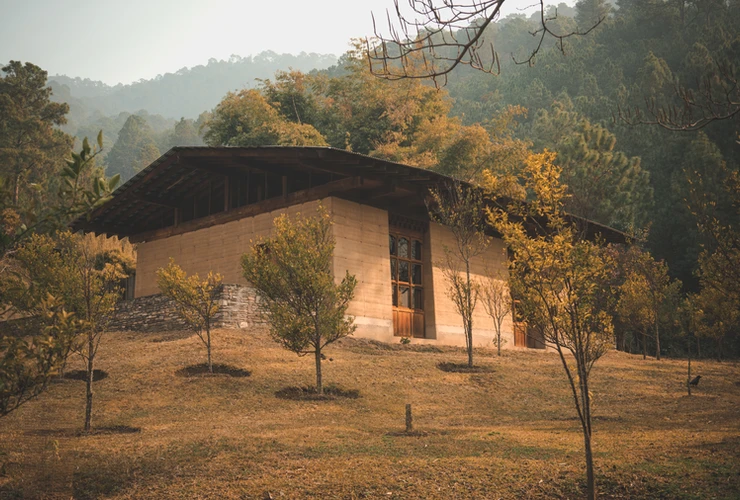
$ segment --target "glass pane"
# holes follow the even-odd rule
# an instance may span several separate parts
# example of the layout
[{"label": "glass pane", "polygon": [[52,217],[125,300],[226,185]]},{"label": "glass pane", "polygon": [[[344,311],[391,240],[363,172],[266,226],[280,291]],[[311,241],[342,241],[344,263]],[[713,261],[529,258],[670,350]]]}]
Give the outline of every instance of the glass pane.
[{"label": "glass pane", "polygon": [[397,263],[396,259],[391,259],[390,268],[391,266],[391,279],[395,281],[397,280]]},{"label": "glass pane", "polygon": [[404,282],[409,282],[409,263],[404,261],[399,261],[398,266],[399,277],[398,280]]},{"label": "glass pane", "polygon": [[412,258],[416,260],[422,260],[422,246],[420,241],[416,240],[413,241],[412,254]]},{"label": "glass pane", "polygon": [[401,287],[400,290],[400,306],[403,307],[409,308],[410,306],[410,288],[408,287]]},{"label": "glass pane", "polygon": [[423,290],[420,288],[414,288],[413,299],[414,297],[414,308],[422,310],[423,308]]},{"label": "glass pane", "polygon": [[392,291],[393,295],[392,298],[392,302],[393,306],[398,306],[398,302],[397,285],[393,284],[395,285],[392,285]]},{"label": "glass pane", "polygon": [[396,239],[393,235],[389,235],[389,245],[390,255],[396,255]]},{"label": "glass pane", "polygon": [[408,258],[409,256],[409,243],[407,239],[402,237],[403,238],[399,238],[398,243],[398,256],[402,258]]},{"label": "glass pane", "polygon": [[412,275],[413,279],[413,284],[417,284],[418,285],[422,284],[422,265],[420,264],[414,264],[412,265],[413,269]]}]

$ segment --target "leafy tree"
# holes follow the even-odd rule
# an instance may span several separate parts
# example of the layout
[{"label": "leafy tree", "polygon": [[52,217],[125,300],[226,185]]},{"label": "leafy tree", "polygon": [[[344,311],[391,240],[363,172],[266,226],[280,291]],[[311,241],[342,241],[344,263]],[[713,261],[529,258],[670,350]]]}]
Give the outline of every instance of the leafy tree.
[{"label": "leafy tree", "polygon": [[167,149],[177,146],[201,146],[205,144],[202,138],[199,134],[198,129],[194,121],[190,119],[181,118],[167,138]]},{"label": "leafy tree", "polygon": [[207,131],[204,136],[206,144],[213,146],[221,145],[234,146],[288,145],[293,146],[325,146],[326,142],[322,135],[311,125],[290,122],[283,118],[259,91],[251,89],[233,93],[229,92],[214,110],[211,117],[206,123]]},{"label": "leafy tree", "polygon": [[510,291],[505,280],[500,275],[487,272],[480,285],[480,293],[485,310],[493,322],[496,335],[497,352],[500,357],[501,354],[503,321],[507,316],[512,314],[513,306]]},{"label": "leafy tree", "polygon": [[354,318],[345,314],[354,293],[357,282],[356,278],[347,271],[340,282],[336,282],[332,270],[335,243],[332,233],[330,215],[320,206],[315,217],[298,217],[292,220],[284,213],[275,219],[273,235],[257,243],[242,259],[243,276],[255,287],[260,297],[260,304],[270,325],[270,332],[274,340],[287,349],[301,355],[314,354],[316,371],[316,392],[323,395],[321,363],[323,347],[355,332]]},{"label": "leafy tree", "polygon": [[0,78],[0,174],[10,192],[11,205],[15,207],[27,206],[44,198],[43,188],[49,185],[50,177],[58,168],[59,164],[71,146],[71,138],[54,127],[66,123],[65,115],[70,110],[66,104],[51,102],[51,88],[46,86],[47,80],[47,73],[37,66],[30,63],[23,64],[18,61],[11,61],[8,65],[2,67],[2,78]]},{"label": "leafy tree", "polygon": [[462,320],[468,356],[468,366],[473,368],[473,315],[479,295],[479,288],[471,275],[471,265],[474,259],[486,250],[491,240],[485,235],[481,222],[484,211],[484,204],[481,194],[475,190],[463,187],[461,183],[455,183],[442,190],[430,190],[432,201],[429,207],[429,215],[432,220],[447,227],[453,234],[455,244],[453,248],[444,247],[445,259],[443,266],[443,272],[448,284],[447,292]]},{"label": "leafy tree", "polygon": [[189,276],[170,258],[168,266],[157,270],[157,284],[164,295],[173,301],[177,309],[178,314],[197,335],[206,347],[207,353],[207,363],[209,372],[213,373],[213,367],[211,357],[211,327],[213,319],[220,309],[217,303],[223,279],[221,275],[210,272],[203,282],[197,274]]},{"label": "leafy tree", "polygon": [[531,156],[525,164],[523,175],[526,187],[532,193],[533,201],[525,205],[517,202],[494,208],[490,212],[490,223],[500,233],[511,252],[510,275],[529,325],[539,331],[543,337],[558,353],[571,389],[583,434],[587,477],[587,499],[596,498],[596,486],[593,463],[592,440],[592,408],[589,384],[591,370],[598,359],[608,351],[613,341],[612,319],[609,313],[613,299],[609,281],[616,265],[609,252],[598,243],[585,239],[583,231],[568,218],[564,208],[565,186],[559,183],[560,169],[554,164],[555,154],[546,151]]},{"label": "leafy tree", "polygon": [[110,175],[120,174],[124,181],[129,179],[159,157],[160,153],[153,138],[153,133],[150,126],[144,118],[138,115],[130,115],[119,132],[118,138],[107,157],[107,171]]},{"label": "leafy tree", "polygon": [[549,111],[539,110],[532,126],[536,147],[545,147],[558,152],[556,162],[562,169],[562,182],[568,186],[569,197],[566,201],[566,209],[577,215],[623,229],[641,228],[646,222],[652,199],[648,173],[641,168],[640,158],[626,156],[623,152],[616,150],[617,137],[602,126],[593,124],[587,119],[572,109],[572,104],[568,100],[564,103],[556,102]]},{"label": "leafy tree", "polygon": [[31,236],[13,255],[21,270],[14,283],[15,293],[10,298],[17,309],[38,316],[44,309],[43,301],[51,295],[66,312],[74,314],[75,332],[80,340],[74,347],[86,364],[86,404],[84,430],[89,432],[92,427],[93,390],[93,376],[95,359],[104,333],[112,317],[119,295],[118,283],[125,275],[119,265],[109,263],[100,258],[105,244],[91,235],[85,236],[64,231],[54,237],[38,234]]},{"label": "leafy tree", "polygon": [[661,347],[660,326],[661,322],[666,323],[666,304],[672,304],[680,289],[681,285],[680,281],[671,281],[668,272],[668,268],[664,261],[655,261],[650,252],[644,252],[633,246],[627,251],[625,279],[620,288],[619,308],[620,312],[625,318],[629,318],[642,329],[643,337],[643,357],[647,350],[646,341],[648,329],[652,328],[656,349],[656,359],[661,360]]},{"label": "leafy tree", "polygon": [[77,331],[77,325],[72,313],[68,313],[61,307],[53,296],[49,296],[39,304],[41,332],[29,339],[10,336],[0,338],[0,418],[7,415],[43,392],[53,376],[57,374],[64,364],[73,346]]},{"label": "leafy tree", "polygon": [[13,204],[11,193],[4,189],[5,184],[0,176],[0,266],[2,266],[4,256],[31,234],[50,232],[63,227],[66,223],[106,202],[117,185],[120,179],[118,175],[106,180],[95,167],[95,158],[102,150],[102,131],[98,136],[97,148],[92,150],[86,137],[83,141],[80,153],[72,153],[70,158],[65,159],[66,165],[59,174],[58,179],[59,185],[56,200],[50,204],[18,206]]}]

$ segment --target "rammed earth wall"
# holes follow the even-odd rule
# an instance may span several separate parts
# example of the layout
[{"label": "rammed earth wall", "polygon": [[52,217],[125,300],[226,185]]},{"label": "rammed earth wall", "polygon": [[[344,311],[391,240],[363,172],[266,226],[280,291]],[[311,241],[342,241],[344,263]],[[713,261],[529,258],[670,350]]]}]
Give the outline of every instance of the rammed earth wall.
[{"label": "rammed earth wall", "polygon": [[[182,329],[188,327],[179,317],[173,302],[164,296],[157,294],[142,297],[120,303],[115,318],[109,327],[111,331],[121,330],[146,332]],[[258,307],[258,299],[253,289],[249,286],[233,284],[225,284],[222,288],[218,302],[220,309],[214,321],[213,327],[236,328],[249,328],[263,323]]]}]

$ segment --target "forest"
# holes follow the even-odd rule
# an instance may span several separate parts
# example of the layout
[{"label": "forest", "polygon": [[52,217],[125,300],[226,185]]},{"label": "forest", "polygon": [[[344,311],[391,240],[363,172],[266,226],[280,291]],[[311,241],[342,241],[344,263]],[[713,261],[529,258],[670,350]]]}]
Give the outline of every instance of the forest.
[{"label": "forest", "polygon": [[[337,59],[315,54],[238,56],[125,86],[110,87],[101,83],[60,76],[49,78],[41,68],[13,62],[3,68],[2,93],[11,93],[21,80],[46,100],[45,106],[21,117],[4,101],[0,120],[5,244],[8,249],[20,227],[28,228],[43,210],[59,203],[60,177],[70,150],[104,132],[85,179],[119,176],[124,182],[174,145],[325,145],[431,169],[466,181],[481,182],[481,172],[490,171],[513,191],[521,190],[514,179],[527,156],[547,150],[557,152],[555,162],[568,189],[567,209],[576,215],[614,227],[635,237],[661,281],[661,301],[645,320],[625,316],[619,348],[659,355],[652,329],[660,330],[663,354],[683,354],[690,348],[683,323],[692,321],[696,347],[702,355],[721,357],[740,355],[740,293],[736,276],[738,260],[738,115],[724,112],[740,106],[736,73],[740,55],[740,5],[737,1],[643,0],[581,0],[573,7],[563,4],[546,8],[551,28],[564,33],[594,27],[588,34],[559,40],[546,38],[534,57],[525,64],[538,42],[539,15],[511,15],[488,26],[483,37],[494,46],[500,61],[497,71],[487,72],[463,65],[450,74],[442,87],[424,79],[384,80],[370,73],[363,42]],[[698,123],[654,123],[661,111],[686,107],[687,97],[708,98],[715,114]],[[39,121],[22,146],[11,143],[12,132],[30,120]],[[635,294],[648,283],[630,282]],[[699,311],[684,321],[679,311]]]}]

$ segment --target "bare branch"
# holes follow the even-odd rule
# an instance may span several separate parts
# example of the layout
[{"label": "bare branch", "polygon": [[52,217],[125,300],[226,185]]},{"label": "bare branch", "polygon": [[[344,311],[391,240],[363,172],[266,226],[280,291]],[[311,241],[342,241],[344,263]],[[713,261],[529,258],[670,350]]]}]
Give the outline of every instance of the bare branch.
[{"label": "bare branch", "polygon": [[[452,0],[408,0],[409,13],[404,13],[399,5],[399,0],[394,0],[395,18],[387,11],[388,35],[380,34],[373,15],[374,39],[366,41],[366,51],[371,74],[391,81],[408,78],[431,79],[439,86],[447,84],[447,75],[460,65],[467,65],[477,70],[492,74],[500,73],[500,60],[492,42],[486,43],[483,36],[487,28],[499,18],[501,9],[506,0],[463,0],[459,3]],[[605,19],[600,17],[588,30],[557,33],[549,24],[557,18],[557,10],[552,18],[546,15],[544,0],[540,0],[534,5],[540,9],[540,27],[531,34],[539,38],[537,46],[526,60],[518,61],[511,55],[516,64],[533,64],[535,57],[542,47],[546,37],[556,39],[559,50],[564,53],[564,40],[571,36],[588,34]]]}]

